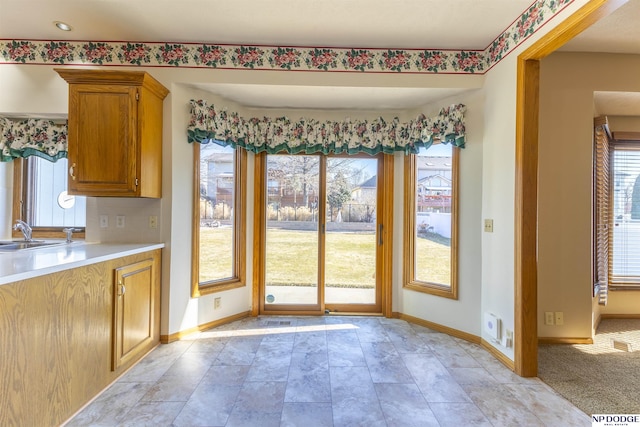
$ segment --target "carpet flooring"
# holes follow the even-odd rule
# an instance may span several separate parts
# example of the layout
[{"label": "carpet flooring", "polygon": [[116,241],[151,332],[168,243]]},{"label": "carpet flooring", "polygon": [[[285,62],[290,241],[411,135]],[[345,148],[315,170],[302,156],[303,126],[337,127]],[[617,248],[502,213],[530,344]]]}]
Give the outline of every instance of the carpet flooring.
[{"label": "carpet flooring", "polygon": [[640,319],[603,319],[599,325],[593,344],[585,345],[539,345],[539,378],[587,414],[640,414]]}]

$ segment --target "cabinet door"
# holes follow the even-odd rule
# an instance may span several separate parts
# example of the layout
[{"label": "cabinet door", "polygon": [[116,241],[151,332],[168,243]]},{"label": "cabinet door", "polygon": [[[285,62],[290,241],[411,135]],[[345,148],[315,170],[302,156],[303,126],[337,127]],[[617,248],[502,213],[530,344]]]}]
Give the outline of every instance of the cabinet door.
[{"label": "cabinet door", "polygon": [[136,96],[137,88],[128,86],[88,84],[76,84],[70,86],[69,110],[69,139],[68,143],[69,171],[69,193],[93,196],[128,196],[136,194],[137,162],[137,105]]},{"label": "cabinet door", "polygon": [[133,358],[137,358],[149,350],[153,343],[155,303],[155,296],[153,260],[149,259],[137,263],[121,267],[115,270],[114,309],[114,337],[112,371]]}]

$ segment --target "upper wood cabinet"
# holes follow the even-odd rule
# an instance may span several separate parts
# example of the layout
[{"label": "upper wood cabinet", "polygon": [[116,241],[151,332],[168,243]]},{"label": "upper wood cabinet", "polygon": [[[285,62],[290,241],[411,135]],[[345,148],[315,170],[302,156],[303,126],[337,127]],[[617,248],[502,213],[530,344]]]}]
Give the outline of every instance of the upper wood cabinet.
[{"label": "upper wood cabinet", "polygon": [[68,190],[70,194],[92,196],[139,197],[160,198],[162,194],[162,132],[163,100],[169,91],[146,72],[134,71],[63,69],[54,69],[69,84],[68,145],[68,159],[69,165]]}]

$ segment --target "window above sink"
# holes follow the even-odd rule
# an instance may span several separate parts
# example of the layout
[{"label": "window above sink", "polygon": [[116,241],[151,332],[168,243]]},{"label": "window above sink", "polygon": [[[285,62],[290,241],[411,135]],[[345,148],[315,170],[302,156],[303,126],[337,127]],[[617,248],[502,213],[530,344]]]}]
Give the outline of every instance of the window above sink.
[{"label": "window above sink", "polygon": [[[85,197],[79,196],[71,196],[67,194],[67,159],[62,158],[54,163],[36,156],[31,156],[26,158],[14,160],[14,186],[13,221],[22,220],[30,224],[33,229],[33,236],[39,238],[64,238],[63,227],[74,227],[77,231],[75,238],[84,238],[84,229],[86,221],[86,206]],[[20,233],[14,232],[13,237],[18,238]]]}]

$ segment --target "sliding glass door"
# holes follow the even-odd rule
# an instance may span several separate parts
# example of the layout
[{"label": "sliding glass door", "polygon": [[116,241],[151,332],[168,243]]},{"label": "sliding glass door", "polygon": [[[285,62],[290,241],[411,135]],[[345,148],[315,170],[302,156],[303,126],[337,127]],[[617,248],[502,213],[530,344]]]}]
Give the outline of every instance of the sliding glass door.
[{"label": "sliding glass door", "polygon": [[327,210],[326,221],[324,269],[325,275],[325,304],[328,309],[334,311],[359,311],[357,306],[376,304],[376,263],[377,243],[376,239],[377,197],[378,192],[377,179],[377,158],[364,158],[353,160],[342,158],[327,158],[326,200],[325,205]]},{"label": "sliding glass door", "polygon": [[378,212],[378,183],[381,171],[378,157],[330,157],[318,155],[267,155],[263,191],[264,230],[263,279],[261,312],[290,312],[316,314],[324,312],[380,312],[380,291],[378,285],[378,252],[380,246]]},{"label": "sliding glass door", "polygon": [[298,306],[303,310],[320,310],[319,287],[319,269],[318,262],[320,236],[318,232],[320,222],[318,205],[320,185],[320,156],[310,156],[269,155],[267,158],[266,219],[265,276],[265,304],[277,306]]}]

